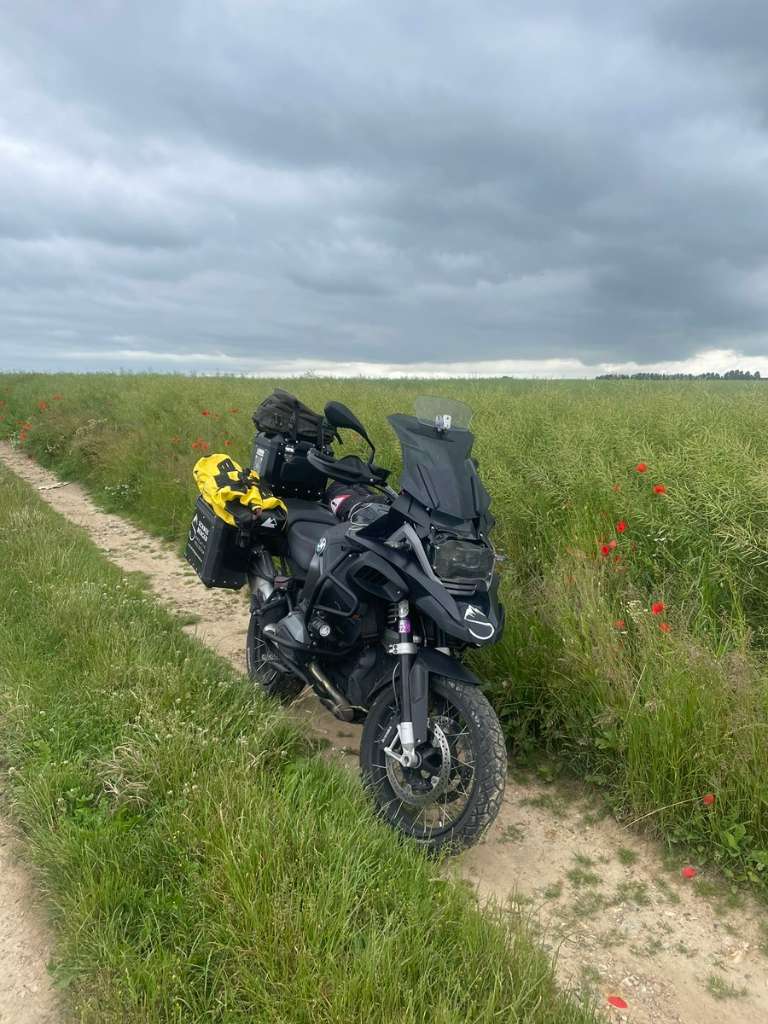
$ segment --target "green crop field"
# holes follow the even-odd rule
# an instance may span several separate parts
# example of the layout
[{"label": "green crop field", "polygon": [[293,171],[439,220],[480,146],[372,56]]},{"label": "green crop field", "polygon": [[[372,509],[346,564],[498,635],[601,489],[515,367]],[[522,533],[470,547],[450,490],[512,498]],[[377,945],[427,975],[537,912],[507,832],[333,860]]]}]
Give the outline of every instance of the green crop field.
[{"label": "green crop field", "polygon": [[[334,397],[348,404],[366,422],[379,449],[377,461],[398,468],[396,442],[384,419],[389,412],[407,411],[418,393],[447,394],[466,400],[475,408],[476,451],[498,522],[494,539],[501,553],[507,628],[503,643],[476,660],[518,759],[541,751],[603,788],[618,815],[627,820],[646,815],[643,823],[670,842],[684,844],[735,877],[768,884],[768,504],[768,385],[761,383],[694,382],[343,381],[304,379],[282,383],[315,408]],[[263,380],[114,375],[0,376],[0,429],[43,463],[85,483],[103,504],[167,538],[183,540],[195,493],[190,469],[200,452],[225,450],[247,463],[250,447],[252,409],[276,382]]]},{"label": "green crop field", "polygon": [[68,990],[72,1019],[91,1024],[329,1024],[358,1021],[449,1024],[501,1020],[516,1024],[591,1024],[593,1012],[555,989],[551,962],[535,946],[518,920],[481,914],[470,891],[446,881],[416,846],[401,841],[375,818],[349,772],[317,755],[313,741],[227,664],[184,634],[179,623],[101,554],[79,529],[68,524],[13,475],[0,468],[0,622],[0,720],[4,797],[12,802],[54,917],[58,940],[52,970],[57,983]]}]

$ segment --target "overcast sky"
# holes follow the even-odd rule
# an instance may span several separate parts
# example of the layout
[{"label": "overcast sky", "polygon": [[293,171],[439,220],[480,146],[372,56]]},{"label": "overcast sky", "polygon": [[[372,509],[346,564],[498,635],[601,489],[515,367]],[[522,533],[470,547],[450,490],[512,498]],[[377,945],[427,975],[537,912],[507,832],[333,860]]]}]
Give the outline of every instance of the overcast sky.
[{"label": "overcast sky", "polygon": [[0,8],[0,368],[292,371],[400,372],[441,370],[579,376],[623,365],[768,369],[768,5],[762,0],[601,0],[432,2],[428,0],[205,0],[9,1]]}]

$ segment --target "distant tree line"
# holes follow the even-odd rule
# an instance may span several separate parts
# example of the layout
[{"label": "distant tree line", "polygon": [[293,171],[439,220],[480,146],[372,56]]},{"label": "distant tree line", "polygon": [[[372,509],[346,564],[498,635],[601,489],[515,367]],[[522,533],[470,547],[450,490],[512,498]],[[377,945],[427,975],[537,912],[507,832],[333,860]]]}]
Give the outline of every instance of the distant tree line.
[{"label": "distant tree line", "polygon": [[685,373],[671,373],[641,372],[630,374],[611,373],[597,376],[596,380],[741,380],[745,381],[761,379],[761,374],[757,370],[753,372],[737,369],[727,371],[722,374],[715,372],[709,372],[697,374]]}]

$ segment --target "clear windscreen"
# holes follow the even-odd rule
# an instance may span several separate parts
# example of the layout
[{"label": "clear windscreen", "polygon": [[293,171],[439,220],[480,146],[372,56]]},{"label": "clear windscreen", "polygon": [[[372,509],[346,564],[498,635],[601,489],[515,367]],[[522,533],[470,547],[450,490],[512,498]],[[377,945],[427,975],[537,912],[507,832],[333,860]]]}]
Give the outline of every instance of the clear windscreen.
[{"label": "clear windscreen", "polygon": [[[453,428],[468,429],[473,415],[471,407],[465,403],[451,398],[432,396],[420,396],[414,402],[414,413],[417,419],[430,426],[442,429]],[[450,416],[450,420],[445,419]]]}]

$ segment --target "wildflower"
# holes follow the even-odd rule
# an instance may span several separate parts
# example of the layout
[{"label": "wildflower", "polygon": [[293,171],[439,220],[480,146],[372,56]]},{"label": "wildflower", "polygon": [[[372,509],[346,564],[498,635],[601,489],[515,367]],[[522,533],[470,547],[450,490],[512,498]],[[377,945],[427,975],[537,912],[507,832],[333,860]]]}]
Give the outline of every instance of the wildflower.
[{"label": "wildflower", "polygon": [[644,462],[640,462],[634,467],[638,473],[645,473],[649,467]]},{"label": "wildflower", "polygon": [[209,410],[206,409],[201,411],[201,415],[205,417],[207,417],[211,415]]},{"label": "wildflower", "polygon": [[19,440],[20,442],[24,442],[27,440],[28,434],[26,430],[22,430],[19,434]]},{"label": "wildflower", "polygon": [[612,1006],[619,1009],[627,1009],[628,1005],[626,1001],[622,998],[618,996],[614,995],[607,996],[607,1002]]},{"label": "wildflower", "polygon": [[620,554],[615,554],[613,558],[613,562],[616,563],[620,563],[622,559]]},{"label": "wildflower", "polygon": [[671,632],[671,627],[668,622],[664,621],[659,624],[659,628],[661,632],[667,634]]},{"label": "wildflower", "polygon": [[627,527],[626,521],[620,520],[616,525],[616,531],[621,534],[622,534],[626,531]]},{"label": "wildflower", "polygon": [[682,868],[681,874],[684,878],[689,879],[695,878],[698,872],[694,867],[690,866],[686,866]]},{"label": "wildflower", "polygon": [[626,626],[625,620],[621,619],[616,619],[613,624],[615,629],[620,630],[625,630]]},{"label": "wildflower", "polygon": [[170,439],[170,443],[174,445],[178,445],[179,444],[181,440],[180,436],[176,435]]},{"label": "wildflower", "polygon": [[234,442],[230,439],[224,439],[222,443],[226,446],[231,446]]},{"label": "wildflower", "polygon": [[38,407],[40,411],[44,411],[48,409],[48,404],[45,400],[40,400],[38,403]]},{"label": "wildflower", "polygon": [[208,450],[209,446],[207,442],[201,438],[197,438],[191,445],[192,449],[204,452]]},{"label": "wildflower", "polygon": [[601,555],[606,556],[610,553],[610,548],[607,544],[603,544],[600,548]]},{"label": "wildflower", "polygon": [[617,546],[617,540],[613,539],[609,541],[607,546],[610,550],[614,550]]},{"label": "wildflower", "polygon": [[653,487],[653,492],[656,494],[666,494],[666,488],[664,484],[655,484]]},{"label": "wildflower", "polygon": [[702,798],[702,802],[705,806],[710,807],[714,805],[716,801],[716,795],[711,792],[705,794]]},{"label": "wildflower", "polygon": [[665,605],[663,601],[656,601],[651,606],[651,610],[654,615],[658,615],[662,613],[665,609]]}]

